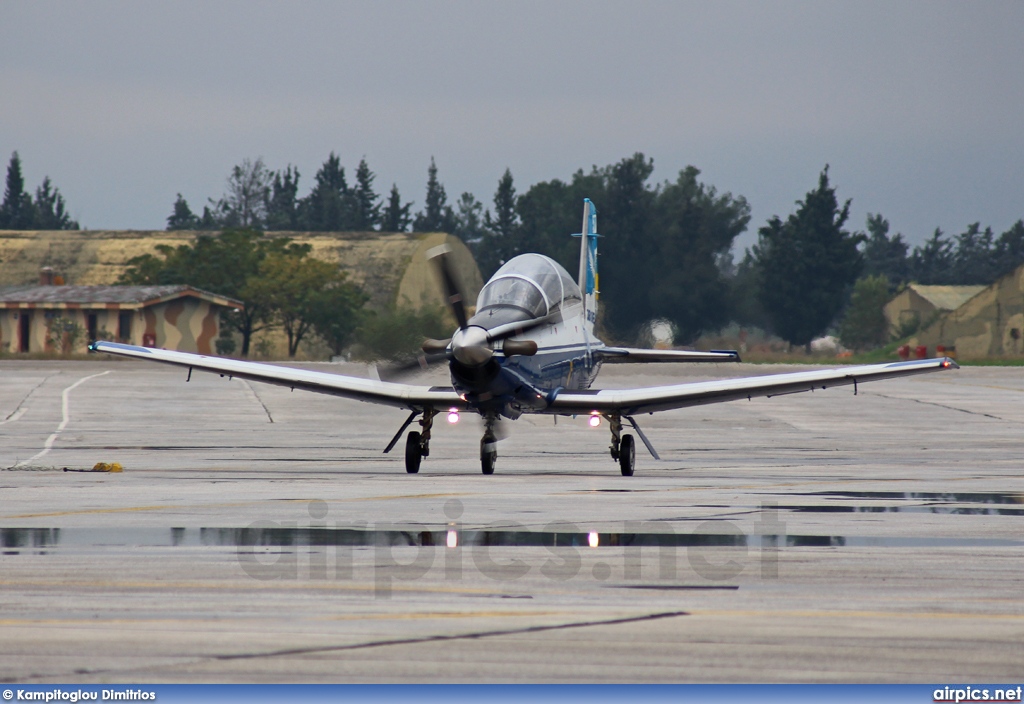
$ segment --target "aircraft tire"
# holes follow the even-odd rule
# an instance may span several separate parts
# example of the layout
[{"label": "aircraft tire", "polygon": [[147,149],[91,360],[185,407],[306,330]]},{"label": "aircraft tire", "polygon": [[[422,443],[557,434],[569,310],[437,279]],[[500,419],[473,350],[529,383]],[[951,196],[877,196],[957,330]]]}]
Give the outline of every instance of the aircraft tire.
[{"label": "aircraft tire", "polygon": [[632,476],[634,472],[635,456],[635,444],[634,439],[630,434],[625,434],[621,436],[619,451],[619,462],[622,476]]},{"label": "aircraft tire", "polygon": [[485,437],[481,442],[481,470],[484,475],[491,475],[494,473],[497,455],[496,450],[488,450],[486,446],[493,446],[495,440],[492,438]]},{"label": "aircraft tire", "polygon": [[407,473],[412,474],[418,473],[422,457],[420,444],[421,434],[416,431],[410,431],[407,437],[405,452],[405,464]]}]

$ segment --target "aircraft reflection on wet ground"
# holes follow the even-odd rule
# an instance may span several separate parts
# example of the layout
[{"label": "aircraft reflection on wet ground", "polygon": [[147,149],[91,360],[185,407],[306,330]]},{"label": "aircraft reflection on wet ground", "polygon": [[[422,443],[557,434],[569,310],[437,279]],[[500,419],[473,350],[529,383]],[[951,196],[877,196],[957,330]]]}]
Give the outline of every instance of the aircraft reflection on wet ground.
[{"label": "aircraft reflection on wet ground", "polygon": [[1024,540],[949,537],[824,535],[744,534],[737,529],[735,533],[713,533],[567,532],[512,530],[446,530],[273,527],[134,528],[125,530],[102,528],[0,528],[0,542],[4,555],[41,554],[57,549],[109,549],[151,547],[229,547],[233,548],[342,546],[355,547],[525,547],[561,548],[668,547],[735,547],[768,549],[783,547],[1001,547],[1024,546]]}]

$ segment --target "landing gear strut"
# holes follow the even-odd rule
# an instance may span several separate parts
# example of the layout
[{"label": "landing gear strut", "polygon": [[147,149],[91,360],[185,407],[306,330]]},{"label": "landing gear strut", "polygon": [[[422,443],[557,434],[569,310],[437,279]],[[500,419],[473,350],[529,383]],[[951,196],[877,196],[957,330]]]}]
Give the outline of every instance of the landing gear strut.
[{"label": "landing gear strut", "polygon": [[481,469],[483,474],[490,475],[494,473],[497,455],[497,441],[495,433],[495,426],[497,422],[497,416],[493,414],[487,414],[485,417],[485,431],[481,441]]},{"label": "landing gear strut", "polygon": [[422,432],[410,431],[407,437],[405,451],[405,463],[407,473],[413,474],[418,473],[422,457],[429,457],[429,444],[431,433],[433,417],[436,415],[436,411],[430,408],[426,408],[419,422],[422,428]]},{"label": "landing gear strut", "polygon": [[634,472],[635,458],[635,445],[634,438],[628,434],[622,435],[622,425],[620,416],[616,414],[608,417],[612,438],[610,449],[611,457],[619,463],[622,476],[632,476]]}]

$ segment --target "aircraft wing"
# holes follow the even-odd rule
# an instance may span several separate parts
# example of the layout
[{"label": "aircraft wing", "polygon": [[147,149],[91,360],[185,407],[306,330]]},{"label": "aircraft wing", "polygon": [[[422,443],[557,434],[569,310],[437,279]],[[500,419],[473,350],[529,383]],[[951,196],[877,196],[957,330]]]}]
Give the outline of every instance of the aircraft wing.
[{"label": "aircraft wing", "polygon": [[614,347],[604,347],[593,350],[592,355],[606,364],[613,363],[649,363],[672,362],[740,362],[739,353],[733,351],[714,350],[710,351],[660,350]]},{"label": "aircraft wing", "polygon": [[417,386],[366,379],[337,374],[285,367],[276,365],[142,347],[98,340],[89,347],[93,351],[165,363],[244,379],[339,396],[356,400],[414,410],[427,406],[466,409],[468,404],[450,387],[437,387]]},{"label": "aircraft wing", "polygon": [[654,412],[756,397],[769,397],[807,391],[822,390],[832,387],[955,368],[957,364],[948,357],[831,369],[799,372],[631,389],[564,392],[558,394],[546,412],[566,414],[585,414],[594,411],[627,415]]}]

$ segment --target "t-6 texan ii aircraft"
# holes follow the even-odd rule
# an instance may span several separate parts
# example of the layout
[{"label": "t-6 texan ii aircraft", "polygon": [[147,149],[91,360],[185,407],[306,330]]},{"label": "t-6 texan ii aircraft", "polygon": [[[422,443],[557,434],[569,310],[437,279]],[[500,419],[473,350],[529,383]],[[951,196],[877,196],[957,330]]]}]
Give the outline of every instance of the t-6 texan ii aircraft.
[{"label": "t-6 texan ii aircraft", "polygon": [[503,265],[481,289],[473,317],[469,317],[445,245],[430,251],[458,328],[449,340],[427,340],[423,346],[424,356],[448,362],[451,386],[421,386],[107,342],[92,342],[89,350],[171,364],[194,369],[405,409],[411,412],[383,452],[391,451],[409,426],[418,419],[420,430],[407,433],[404,464],[408,473],[418,473],[422,458],[428,456],[433,422],[438,413],[447,413],[449,422],[457,422],[460,412],[478,413],[485,421],[480,453],[482,473],[494,473],[501,418],[514,420],[524,413],[588,417],[592,426],[606,419],[611,431],[610,454],[626,477],[634,473],[635,445],[632,435],[622,432],[625,424],[634,430],[656,460],[660,457],[635,420],[635,415],[728,401],[801,392],[882,379],[958,367],[949,357],[629,389],[590,389],[603,363],[623,363],[740,361],[737,352],[652,350],[607,346],[594,335],[598,299],[596,208],[585,198],[578,279],[574,281],[564,268],[545,255],[520,254]]}]

